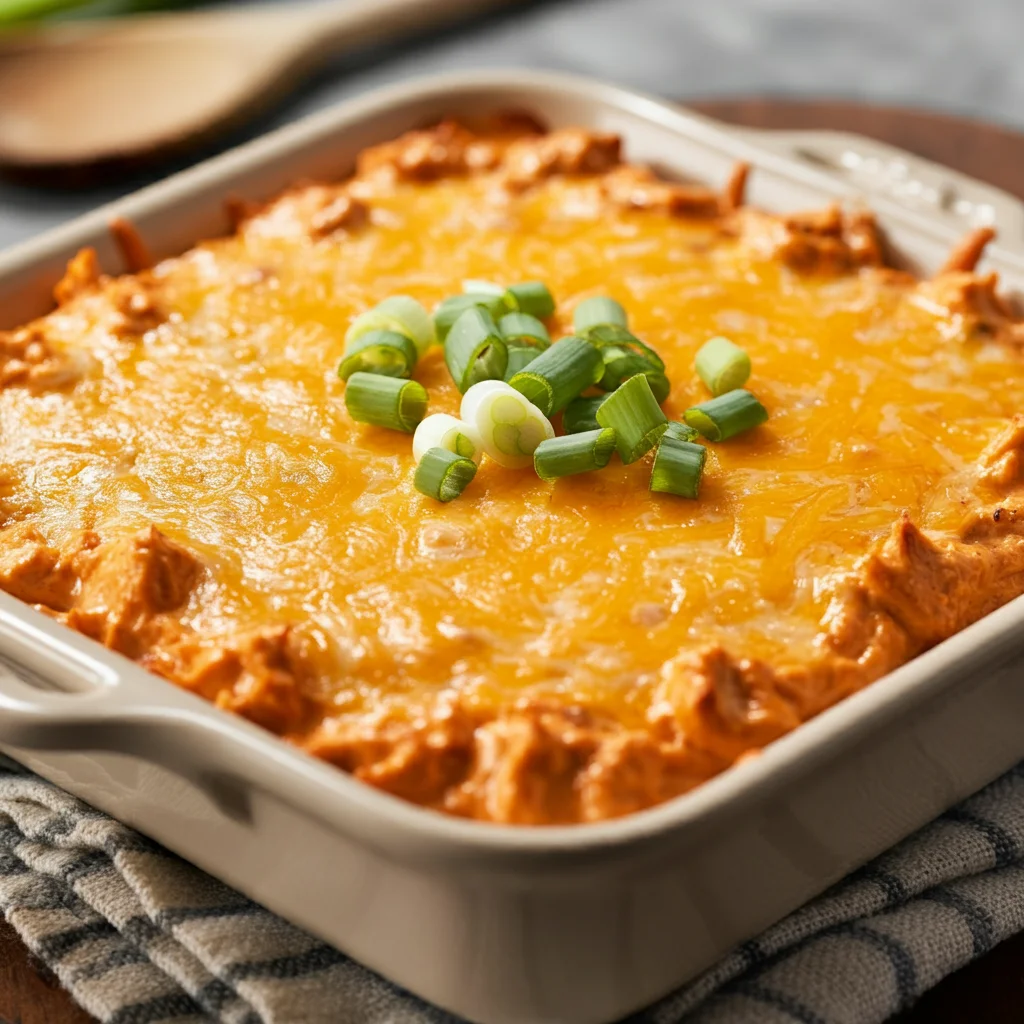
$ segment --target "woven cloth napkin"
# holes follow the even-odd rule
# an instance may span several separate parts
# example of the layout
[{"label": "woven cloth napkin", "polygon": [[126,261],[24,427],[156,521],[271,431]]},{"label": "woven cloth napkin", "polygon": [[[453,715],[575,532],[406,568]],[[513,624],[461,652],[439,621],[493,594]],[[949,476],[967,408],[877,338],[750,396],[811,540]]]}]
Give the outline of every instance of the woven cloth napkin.
[{"label": "woven cloth napkin", "polygon": [[[49,965],[82,1006],[106,1024],[213,1024],[458,1024],[456,1018],[420,1001],[131,830],[10,761],[0,757],[0,908],[33,952]],[[931,985],[1024,926],[1024,764],[929,825],[755,939],[744,944],[696,980],[630,1019],[628,1024],[793,1024],[871,1024],[906,1008]]]}]

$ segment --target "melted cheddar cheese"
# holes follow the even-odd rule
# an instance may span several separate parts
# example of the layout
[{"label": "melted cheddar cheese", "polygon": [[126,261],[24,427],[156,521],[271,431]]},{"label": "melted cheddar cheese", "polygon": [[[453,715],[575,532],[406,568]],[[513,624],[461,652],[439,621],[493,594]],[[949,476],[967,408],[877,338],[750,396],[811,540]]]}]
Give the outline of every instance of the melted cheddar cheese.
[{"label": "melted cheddar cheese", "polygon": [[[429,137],[449,160],[415,160],[418,136],[369,155],[353,183],[298,188],[246,218],[237,231],[131,277],[100,279],[85,255],[63,284],[59,309],[2,341],[0,586],[176,681],[398,795],[460,815],[523,822],[594,820],[639,809],[684,791],[1024,589],[1024,542],[1016,521],[1022,490],[1024,379],[1019,331],[986,279],[963,270],[926,283],[879,267],[870,225],[830,212],[800,221],[733,209],[706,190],[671,187],[618,164],[617,150],[589,159],[585,134],[557,146],[558,133],[512,144],[450,131]],[[551,337],[568,334],[577,302],[608,293],[629,309],[631,329],[663,356],[673,388],[664,408],[671,419],[708,395],[693,369],[696,350],[711,336],[724,333],[752,356],[751,387],[770,411],[767,425],[710,449],[699,501],[649,494],[650,459],[552,483],[486,461],[461,499],[443,506],[414,491],[410,437],[352,422],[336,370],[353,317],[393,293],[412,294],[430,308],[469,278],[546,281],[558,301]],[[430,394],[430,411],[457,413],[460,397],[435,347],[414,372]]]}]

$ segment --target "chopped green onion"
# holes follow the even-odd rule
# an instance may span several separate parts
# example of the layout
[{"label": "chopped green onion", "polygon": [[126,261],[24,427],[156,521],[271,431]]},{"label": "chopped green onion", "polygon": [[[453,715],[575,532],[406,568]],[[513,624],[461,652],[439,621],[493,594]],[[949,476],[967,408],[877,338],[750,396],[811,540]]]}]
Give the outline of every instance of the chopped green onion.
[{"label": "chopped green onion", "polygon": [[432,317],[423,305],[415,299],[406,295],[394,295],[377,304],[376,311],[381,314],[392,317],[401,328],[398,332],[407,334],[414,342],[420,357],[437,342]]},{"label": "chopped green onion", "polygon": [[508,344],[528,345],[541,349],[547,349],[551,343],[549,332],[543,323],[532,315],[519,312],[512,312],[503,316],[497,324],[500,332]]},{"label": "chopped green onion", "polygon": [[507,381],[531,362],[545,349],[550,346],[550,336],[544,324],[533,316],[524,313],[512,312],[502,317],[498,324],[499,329],[508,346],[508,360],[504,376]]},{"label": "chopped green onion", "polygon": [[599,380],[603,372],[603,364],[600,353],[595,347],[581,337],[569,336],[544,351],[523,370],[513,376],[508,383],[526,396],[546,416],[554,415],[585,390]]},{"label": "chopped green onion", "polygon": [[[555,308],[553,296],[545,284],[539,281],[528,281],[512,285],[507,288],[489,281],[476,279],[467,279],[462,282],[463,293],[490,297],[493,301],[498,299],[507,311],[517,311],[539,318],[545,318],[551,316]],[[497,317],[501,310],[496,308],[488,310]]]},{"label": "chopped green onion", "polygon": [[671,437],[678,441],[693,441],[701,435],[697,430],[683,423],[676,421],[669,421],[668,428],[665,433],[664,437]]},{"label": "chopped green onion", "polygon": [[638,373],[646,375],[659,405],[666,400],[670,391],[670,383],[665,373],[644,355],[616,346],[610,346],[601,349],[605,370],[597,386],[606,391],[614,391],[626,380]]},{"label": "chopped green onion", "polygon": [[606,325],[612,325],[624,328],[628,327],[628,319],[627,314],[623,306],[615,300],[608,297],[599,296],[590,298],[579,304],[574,311],[573,320],[574,328],[577,333],[582,334],[597,326]]},{"label": "chopped green onion", "polygon": [[413,456],[418,463],[430,448],[443,448],[479,464],[483,451],[482,442],[474,426],[448,414],[438,413],[425,417],[416,428],[413,440]]},{"label": "chopped green onion", "polygon": [[354,420],[411,434],[425,415],[429,400],[428,393],[419,382],[357,371],[348,380],[344,396],[347,410]]},{"label": "chopped green onion", "polygon": [[641,356],[627,349],[616,346],[609,346],[600,348],[605,371],[597,385],[604,391],[614,391],[627,379],[632,376],[649,370],[656,372],[649,362]]},{"label": "chopped green onion", "polygon": [[609,395],[596,412],[597,422],[603,427],[610,427],[615,430],[617,449],[624,463],[629,464],[640,458],[656,444],[667,428],[668,421],[653,394],[646,375],[638,374],[629,379],[617,390]]},{"label": "chopped green onion", "polygon": [[685,410],[684,417],[686,424],[694,428],[710,441],[719,441],[728,439],[764,423],[769,418],[766,409],[753,394],[743,389],[736,389]]},{"label": "chopped green onion", "polygon": [[452,296],[442,301],[434,313],[434,326],[438,342],[444,343],[453,325],[466,310],[475,307],[483,308],[494,317],[500,316],[507,312],[503,297],[479,293]]},{"label": "chopped green onion", "polygon": [[741,387],[747,382],[751,373],[751,362],[748,353],[725,337],[714,337],[705,343],[698,352],[695,359],[697,373],[714,396],[718,396]]},{"label": "chopped green onion", "polygon": [[567,405],[563,413],[563,428],[568,435],[601,428],[596,419],[596,411],[607,398],[607,395],[603,394],[592,397],[586,396],[575,399]]},{"label": "chopped green onion", "polygon": [[506,290],[503,286],[489,281],[478,279],[465,279],[462,283],[463,293],[468,295],[473,294],[484,295],[496,298],[503,298],[505,294]]},{"label": "chopped green onion", "polygon": [[667,377],[662,373],[652,370],[648,370],[643,372],[647,379],[652,391],[659,404],[663,403],[668,397],[671,386]]},{"label": "chopped green onion", "polygon": [[474,384],[483,380],[503,378],[508,358],[507,347],[491,315],[483,308],[472,306],[465,310],[452,327],[444,343],[446,365],[459,389],[463,394]]},{"label": "chopped green onion", "polygon": [[656,351],[624,328],[612,325],[600,325],[586,331],[585,336],[590,342],[600,349],[611,348],[623,349],[630,352],[643,359],[653,368],[664,371],[665,367],[664,362]]},{"label": "chopped green onion", "polygon": [[505,294],[505,301],[512,308],[528,315],[539,318],[546,318],[551,316],[555,309],[555,303],[552,294],[546,285],[540,281],[527,281],[509,286]]},{"label": "chopped green onion", "polygon": [[428,450],[419,461],[414,476],[414,486],[422,493],[442,502],[448,502],[461,495],[464,490],[474,477],[477,469],[476,463],[442,447],[433,447]]},{"label": "chopped green onion", "polygon": [[657,352],[622,326],[614,324],[598,324],[584,330],[583,336],[600,350],[604,364],[604,371],[598,385],[604,391],[614,391],[628,378],[641,372],[647,375],[653,391],[659,403],[667,398],[671,386],[664,372],[665,364]]},{"label": "chopped green onion", "polygon": [[339,365],[338,374],[342,380],[348,380],[356,371],[392,377],[409,377],[418,361],[415,343],[403,334],[394,331],[372,330],[357,337],[346,346],[346,353]]},{"label": "chopped green onion", "polygon": [[390,331],[402,334],[406,333],[392,316],[379,313],[375,307],[358,315],[349,326],[346,332],[344,340],[346,348],[361,336],[374,331]]},{"label": "chopped green onion", "polygon": [[698,497],[707,451],[703,446],[679,439],[666,431],[660,442],[655,455],[650,483],[650,491],[668,493],[694,499]]},{"label": "chopped green onion", "polygon": [[540,355],[541,350],[528,346],[515,345],[508,348],[508,359],[504,379],[507,383],[514,376],[524,369]]},{"label": "chopped green onion", "polygon": [[600,349],[607,347],[615,347],[627,349],[642,357],[653,367],[664,372],[665,364],[657,352],[626,329],[617,325],[598,325],[585,331],[584,336],[593,344]]},{"label": "chopped green onion", "polygon": [[418,356],[422,356],[435,342],[435,334],[432,319],[426,309],[414,298],[404,295],[396,295],[384,300],[376,306],[358,316],[349,327],[345,336],[346,352],[352,343],[365,334],[374,331],[387,331],[403,334],[415,344]]},{"label": "chopped green onion", "polygon": [[604,468],[608,463],[616,446],[615,431],[609,428],[599,429],[548,439],[542,442],[534,452],[534,466],[538,476],[547,481],[566,476]]},{"label": "chopped green onion", "polygon": [[554,436],[554,430],[545,416],[521,394],[503,381],[489,380],[475,384],[467,391],[462,400],[460,413],[462,420],[476,428],[486,455],[506,468],[522,468],[531,464],[535,449],[543,440]]}]

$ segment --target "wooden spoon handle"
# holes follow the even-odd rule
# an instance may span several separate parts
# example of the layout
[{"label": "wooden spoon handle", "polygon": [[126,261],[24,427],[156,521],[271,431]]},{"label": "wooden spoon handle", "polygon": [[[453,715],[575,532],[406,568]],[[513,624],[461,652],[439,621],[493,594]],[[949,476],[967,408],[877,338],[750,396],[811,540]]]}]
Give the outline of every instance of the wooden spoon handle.
[{"label": "wooden spoon handle", "polygon": [[261,34],[271,31],[279,40],[296,42],[312,56],[326,57],[365,45],[396,38],[422,28],[445,24],[468,14],[520,2],[524,0],[304,0],[282,0],[243,9],[234,8],[180,12],[158,12],[116,17],[27,24],[0,32],[0,57],[32,51],[37,48],[121,35],[137,40],[176,41],[180,36],[194,33],[198,24],[211,36],[236,37],[248,31]]}]

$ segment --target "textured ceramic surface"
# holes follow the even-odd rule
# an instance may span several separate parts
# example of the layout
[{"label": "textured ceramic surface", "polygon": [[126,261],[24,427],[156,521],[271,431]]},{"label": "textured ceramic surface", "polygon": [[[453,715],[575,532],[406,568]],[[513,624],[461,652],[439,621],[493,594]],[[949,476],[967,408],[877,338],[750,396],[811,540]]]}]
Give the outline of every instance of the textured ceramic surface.
[{"label": "textured ceramic surface", "polygon": [[[381,794],[159,679],[0,593],[0,747],[45,776],[122,819],[428,1000],[485,1024],[601,1024],[650,1002],[1016,762],[1024,752],[1024,598],[1018,600],[772,745],[765,753],[676,801],[622,820],[572,828],[514,829],[444,818]],[[105,226],[113,212],[134,219],[155,251],[169,253],[224,227],[221,199],[229,192],[253,198],[270,194],[294,177],[343,174],[359,149],[433,116],[511,105],[536,110],[553,124],[578,123],[621,131],[631,155],[698,179],[720,181],[736,157],[752,161],[751,201],[774,210],[813,206],[833,197],[872,203],[901,257],[923,271],[935,268],[966,226],[993,221],[1004,228],[1003,242],[985,260],[1019,291],[1024,287],[1024,221],[1020,205],[1000,192],[866,140],[817,134],[761,137],[678,112],[654,100],[588,81],[519,73],[427,80],[364,97],[236,151],[0,257],[0,309],[10,322],[41,312],[63,261],[81,244],[97,244],[106,270],[120,269]]]}]

